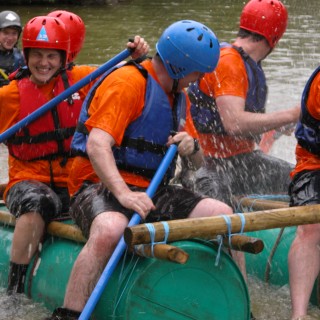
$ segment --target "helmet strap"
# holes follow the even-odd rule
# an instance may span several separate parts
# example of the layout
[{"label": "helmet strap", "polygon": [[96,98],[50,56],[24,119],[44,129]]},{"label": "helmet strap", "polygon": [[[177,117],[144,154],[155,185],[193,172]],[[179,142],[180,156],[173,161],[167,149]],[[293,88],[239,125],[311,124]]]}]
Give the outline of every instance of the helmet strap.
[{"label": "helmet strap", "polygon": [[177,93],[177,91],[179,83],[179,79],[173,79],[173,83],[171,92],[173,93]]}]

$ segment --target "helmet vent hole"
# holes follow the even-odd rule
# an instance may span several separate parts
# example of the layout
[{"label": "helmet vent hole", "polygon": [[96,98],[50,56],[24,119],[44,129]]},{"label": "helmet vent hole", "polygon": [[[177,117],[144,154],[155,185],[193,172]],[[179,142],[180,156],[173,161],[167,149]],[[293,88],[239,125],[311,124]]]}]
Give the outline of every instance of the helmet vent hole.
[{"label": "helmet vent hole", "polygon": [[211,39],[210,38],[210,43],[209,47],[212,48],[213,48],[213,43]]},{"label": "helmet vent hole", "polygon": [[169,64],[170,70],[171,68],[172,73],[176,75],[184,72],[185,70],[185,68],[181,68],[173,65],[171,64]]},{"label": "helmet vent hole", "polygon": [[197,40],[200,41],[203,39],[203,32],[202,34],[198,36]]},{"label": "helmet vent hole", "polygon": [[194,30],[196,28],[191,27],[193,28],[187,28],[186,31],[189,32]]}]

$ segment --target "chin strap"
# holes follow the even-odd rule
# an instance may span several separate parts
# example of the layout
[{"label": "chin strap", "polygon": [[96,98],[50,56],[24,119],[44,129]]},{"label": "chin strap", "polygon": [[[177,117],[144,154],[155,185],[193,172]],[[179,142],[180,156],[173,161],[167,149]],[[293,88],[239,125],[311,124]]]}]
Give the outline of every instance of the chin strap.
[{"label": "chin strap", "polygon": [[179,83],[179,79],[173,79],[173,83],[171,92],[175,94],[176,92],[177,94],[177,91]]}]

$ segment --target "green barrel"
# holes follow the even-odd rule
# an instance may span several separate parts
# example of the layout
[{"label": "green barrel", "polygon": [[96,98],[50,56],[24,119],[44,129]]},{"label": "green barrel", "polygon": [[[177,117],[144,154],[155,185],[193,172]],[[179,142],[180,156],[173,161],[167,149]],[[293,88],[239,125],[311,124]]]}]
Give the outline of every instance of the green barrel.
[{"label": "green barrel", "polygon": [[[247,235],[263,240],[264,244],[264,250],[260,253],[255,255],[253,254],[246,254],[247,273],[256,276],[260,279],[271,284],[281,286],[288,285],[289,281],[288,266],[288,252],[295,237],[296,227],[287,227],[282,230],[281,228],[249,232]],[[318,298],[318,281],[316,281],[310,301],[315,305],[319,305]]]},{"label": "green barrel", "polygon": [[[182,319],[231,320],[236,319],[243,320],[250,319],[250,301],[246,284],[238,268],[231,258],[225,253],[221,251],[219,262],[216,267],[217,249],[207,242],[193,240],[195,241],[180,241],[171,244],[185,250],[189,255],[189,259],[186,264],[178,264],[166,261],[148,258],[140,258],[135,255],[127,254],[123,257],[111,278],[94,311],[92,319],[112,319],[151,320],[155,319],[178,320]],[[41,302],[50,310],[62,305],[66,287],[73,263],[83,245],[65,239],[49,237],[43,245],[39,259],[30,264],[25,291],[34,301]],[[0,285],[5,287],[7,282],[9,254],[13,228],[0,225],[1,241],[0,251],[5,253],[0,255]]]}]

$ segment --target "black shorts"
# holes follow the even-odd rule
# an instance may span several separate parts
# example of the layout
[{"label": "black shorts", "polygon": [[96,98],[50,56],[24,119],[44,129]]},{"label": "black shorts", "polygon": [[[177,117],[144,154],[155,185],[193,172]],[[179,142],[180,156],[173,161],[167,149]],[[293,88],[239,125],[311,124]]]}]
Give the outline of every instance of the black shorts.
[{"label": "black shorts", "polygon": [[[88,238],[91,224],[95,217],[100,213],[108,211],[121,212],[130,220],[134,213],[133,211],[123,207],[107,188],[105,188],[103,184],[99,183],[100,184],[86,184],[71,198],[70,214],[82,231],[84,235]],[[198,203],[206,197],[194,193],[179,186],[171,185],[160,187],[152,199],[156,207],[156,210],[150,212],[145,221],[146,222],[152,222],[176,219],[182,219],[187,217]],[[131,190],[138,191],[145,191],[145,189],[134,187],[130,187]]]},{"label": "black shorts", "polygon": [[6,204],[10,212],[17,218],[26,213],[33,212],[38,212],[43,218],[46,223],[48,223],[53,220],[71,218],[68,214],[69,208],[69,196],[67,188],[58,188],[52,189],[47,185],[41,182],[34,180],[26,180],[13,185],[9,190],[6,199]]},{"label": "black shorts", "polygon": [[289,187],[290,206],[300,206],[307,205],[320,204],[320,171],[303,171],[303,172],[296,174],[291,183]]}]

